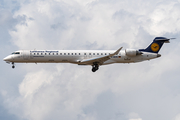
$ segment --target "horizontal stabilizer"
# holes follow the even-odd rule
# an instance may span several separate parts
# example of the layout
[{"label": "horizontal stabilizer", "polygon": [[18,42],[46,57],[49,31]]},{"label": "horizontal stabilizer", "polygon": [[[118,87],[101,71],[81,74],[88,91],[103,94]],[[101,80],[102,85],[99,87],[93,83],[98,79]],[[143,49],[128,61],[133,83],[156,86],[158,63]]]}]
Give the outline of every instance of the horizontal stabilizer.
[{"label": "horizontal stabilizer", "polygon": [[153,40],[158,42],[158,41],[162,42],[161,41],[165,43],[170,43],[169,39],[170,40],[175,39],[177,38],[169,38],[161,37],[157,37]]}]

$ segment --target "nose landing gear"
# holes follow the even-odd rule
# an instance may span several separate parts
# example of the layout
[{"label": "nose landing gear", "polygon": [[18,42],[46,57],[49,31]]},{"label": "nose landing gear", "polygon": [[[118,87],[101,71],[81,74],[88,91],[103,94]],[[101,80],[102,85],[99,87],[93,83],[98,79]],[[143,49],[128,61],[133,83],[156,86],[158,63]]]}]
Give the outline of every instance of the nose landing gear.
[{"label": "nose landing gear", "polygon": [[94,72],[98,70],[99,69],[99,65],[96,63],[92,65],[92,72]]},{"label": "nose landing gear", "polygon": [[14,70],[15,67],[14,62],[12,62],[12,67]]}]

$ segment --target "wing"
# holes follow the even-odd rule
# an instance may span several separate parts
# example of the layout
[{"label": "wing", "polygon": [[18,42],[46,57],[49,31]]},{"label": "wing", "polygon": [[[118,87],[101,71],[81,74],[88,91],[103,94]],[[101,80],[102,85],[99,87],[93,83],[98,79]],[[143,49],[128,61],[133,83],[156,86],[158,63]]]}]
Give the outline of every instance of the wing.
[{"label": "wing", "polygon": [[78,61],[80,62],[79,65],[88,65],[86,64],[90,65],[88,64],[92,65],[94,63],[99,63],[97,64],[102,65],[105,61],[109,60],[112,56],[117,55],[123,47],[120,48],[115,52],[106,56],[93,58],[87,59],[83,59],[82,61]]}]

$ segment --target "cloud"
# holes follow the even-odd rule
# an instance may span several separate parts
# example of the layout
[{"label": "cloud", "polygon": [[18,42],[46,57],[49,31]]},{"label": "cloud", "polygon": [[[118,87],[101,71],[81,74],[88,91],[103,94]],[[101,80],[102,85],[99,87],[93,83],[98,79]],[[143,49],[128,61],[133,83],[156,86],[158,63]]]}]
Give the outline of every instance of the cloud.
[{"label": "cloud", "polygon": [[[149,120],[156,119],[160,120],[178,118],[178,116],[173,116],[180,112],[178,106],[180,98],[179,95],[179,78],[178,74],[179,68],[179,48],[180,44],[178,40],[174,40],[169,44],[165,44],[160,52],[163,56],[155,60],[147,61],[141,63],[129,64],[117,64],[105,66],[101,66],[99,70],[95,73],[91,73],[91,66],[79,66],[71,64],[18,64],[14,71],[6,70],[1,70],[3,74],[8,73],[10,74],[0,78],[9,82],[4,85],[9,86],[1,88],[1,94],[3,102],[3,106],[9,114],[14,115],[20,119],[41,120],[51,119],[82,120],[96,120],[100,119],[107,120],[115,119],[130,120]],[[179,8],[180,6],[178,1],[163,0],[145,1],[137,0],[133,1],[101,0],[90,0],[86,1],[82,0],[56,0],[52,1],[42,0],[30,1],[19,1],[20,6],[16,11],[0,13],[5,18],[0,21],[1,25],[5,24],[7,29],[11,45],[13,44],[19,49],[116,49],[122,46],[125,48],[145,48],[152,40],[156,36],[179,37]],[[13,86],[13,90],[7,89]],[[9,77],[11,74],[13,77]]]},{"label": "cloud", "polygon": [[178,12],[179,10],[180,3],[178,2],[167,2],[164,4],[159,4],[156,9],[151,13],[153,14],[150,14],[150,20],[152,21],[151,24],[149,24],[148,28],[145,29],[149,29],[150,34],[155,35],[161,35],[167,33],[176,33],[180,30],[180,26],[176,23],[179,23],[179,18],[180,20],[179,15],[180,13]]},{"label": "cloud", "polygon": [[[62,66],[57,66],[56,70],[52,70],[51,72],[46,70],[42,70],[38,72],[30,73],[25,76],[25,78],[19,87],[20,96],[14,99],[14,103],[16,103],[15,105],[11,106],[10,110],[15,108],[22,112],[20,113],[16,113],[20,118],[39,119],[47,119],[50,117],[52,117],[51,114],[55,114],[56,119],[59,116],[63,118],[72,119],[78,118],[77,117],[77,115],[81,116],[84,114],[82,110],[81,111],[82,107],[92,103],[91,102],[95,100],[95,96],[99,93],[104,89],[106,89],[107,88],[100,84],[102,84],[102,80],[98,81],[92,81],[90,75],[86,75],[84,70],[79,69],[78,71],[74,71],[71,66],[72,70],[68,70],[70,74],[70,75],[66,72],[60,72],[64,70]],[[12,101],[8,101],[10,105]],[[89,77],[89,79],[85,78],[85,77]],[[67,76],[71,76],[69,77],[67,79]],[[84,79],[80,79],[80,78],[84,78]],[[13,111],[11,112],[15,112],[17,111]],[[74,68],[76,68],[75,65]],[[71,116],[68,115],[71,114]],[[101,79],[103,78],[98,78]],[[23,107],[20,106],[22,105]]]},{"label": "cloud", "polygon": [[178,114],[175,118],[175,120],[179,120],[180,118],[180,114]]},{"label": "cloud", "polygon": [[142,120],[142,119],[138,117],[140,116],[136,113],[133,112],[129,114],[130,119],[128,120]]},{"label": "cloud", "polygon": [[143,120],[140,118],[136,119],[128,119],[131,120]]}]

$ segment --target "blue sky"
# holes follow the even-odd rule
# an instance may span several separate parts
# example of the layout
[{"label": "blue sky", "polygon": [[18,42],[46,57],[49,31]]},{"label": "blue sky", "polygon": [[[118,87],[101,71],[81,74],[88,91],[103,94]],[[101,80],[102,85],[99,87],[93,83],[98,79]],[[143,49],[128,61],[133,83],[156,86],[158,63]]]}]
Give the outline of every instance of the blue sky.
[{"label": "blue sky", "polygon": [[[50,0],[20,0],[16,1],[6,0],[0,0],[0,44],[1,58],[0,91],[0,119],[31,120],[47,120],[51,119],[80,120],[166,120],[180,120],[180,87],[180,76],[179,75],[180,67],[179,58],[180,44],[179,40],[180,36],[180,0],[125,0]],[[162,36],[170,38],[173,37],[177,38],[169,44],[165,44],[160,52],[161,57],[154,60],[131,64],[116,64],[103,66],[95,73],[91,73],[91,66],[79,66],[71,64],[16,64],[16,68],[12,69],[10,64],[4,63],[3,58],[15,51],[21,49],[51,49],[67,49],[76,50],[83,49],[87,50],[92,49],[102,49],[115,50],[120,47],[127,48],[144,48],[148,46],[156,36]]]}]

